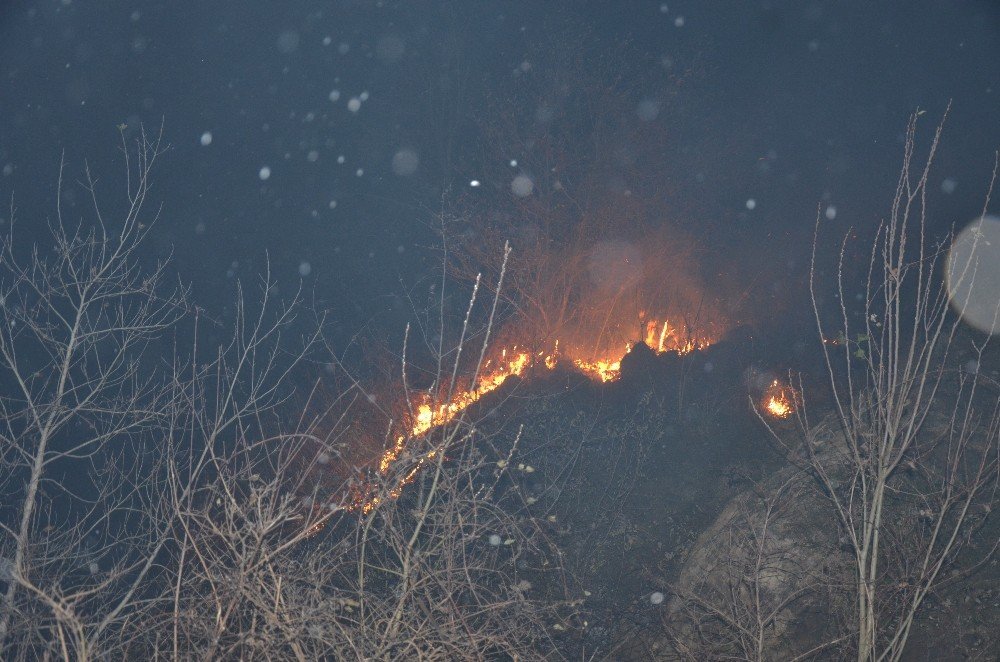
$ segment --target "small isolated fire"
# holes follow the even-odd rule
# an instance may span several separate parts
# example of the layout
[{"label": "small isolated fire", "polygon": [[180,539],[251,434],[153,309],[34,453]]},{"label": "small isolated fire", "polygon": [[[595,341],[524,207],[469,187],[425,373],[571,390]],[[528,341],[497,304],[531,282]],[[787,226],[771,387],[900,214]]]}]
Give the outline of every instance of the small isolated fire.
[{"label": "small isolated fire", "polygon": [[[585,359],[573,356],[576,351],[561,349],[557,339],[552,350],[530,351],[523,347],[515,346],[501,350],[498,357],[486,362],[483,367],[484,374],[480,375],[473,387],[455,392],[444,402],[436,402],[431,394],[422,394],[412,405],[412,413],[404,434],[399,434],[391,447],[385,450],[378,463],[378,474],[386,477],[403,452],[409,440],[421,437],[433,429],[456,419],[470,406],[500,387],[511,377],[522,375],[530,368],[539,366],[551,371],[564,359],[590,378],[604,382],[614,381],[620,377],[622,358],[632,350],[634,343],[626,343],[618,355]],[[645,325],[644,343],[657,354],[675,352],[682,355],[708,347],[713,342],[706,337],[678,336],[678,326],[665,321],[648,320]],[[429,451],[417,460],[389,492],[390,497],[397,498],[403,487],[412,481],[426,462],[436,457],[436,451]],[[366,514],[381,502],[381,497],[361,495],[354,506]]]},{"label": "small isolated fire", "polygon": [[780,419],[785,419],[791,416],[794,411],[794,394],[791,388],[783,385],[776,378],[768,388],[765,393],[763,402],[765,410],[771,415]]}]

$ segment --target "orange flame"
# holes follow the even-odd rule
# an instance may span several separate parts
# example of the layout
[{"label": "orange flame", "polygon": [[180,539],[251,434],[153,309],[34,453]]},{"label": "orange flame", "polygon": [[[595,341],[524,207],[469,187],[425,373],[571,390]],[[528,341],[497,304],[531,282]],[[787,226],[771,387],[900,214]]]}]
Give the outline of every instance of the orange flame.
[{"label": "orange flame", "polygon": [[[384,477],[402,455],[408,440],[424,436],[432,429],[452,422],[473,404],[502,386],[510,377],[522,375],[529,367],[542,366],[552,371],[558,363],[561,355],[557,339],[552,350],[532,352],[517,346],[502,350],[498,359],[488,361],[483,367],[485,372],[477,379],[474,388],[457,391],[445,402],[436,402],[434,396],[424,393],[413,407],[412,419],[407,425],[407,432],[397,436],[393,445],[385,450],[379,461],[378,474]],[[661,322],[651,320],[646,325],[645,343],[657,354],[675,352],[682,355],[708,347],[712,342],[706,338],[681,338],[667,321]],[[616,381],[620,376],[622,359],[634,346],[629,342],[620,356],[587,360],[579,358],[570,358],[574,366],[589,377],[604,382]],[[431,450],[415,462],[388,493],[389,498],[397,498],[404,487],[412,481],[426,462],[436,457],[438,451]],[[355,499],[355,507],[367,514],[383,501],[381,497],[363,493]]]},{"label": "orange flame", "polygon": [[766,411],[776,418],[784,419],[790,417],[794,411],[793,396],[791,389],[783,386],[776,378],[768,388],[764,396],[764,407]]},{"label": "orange flame", "polygon": [[655,320],[649,320],[646,326],[645,344],[658,354],[673,351],[682,355],[687,354],[695,350],[701,350],[707,348],[712,342],[705,338],[696,338],[692,336],[685,338],[678,336],[676,327],[671,327],[668,321],[659,322]]},{"label": "orange flame", "polygon": [[[677,326],[672,326],[669,321],[648,320],[645,325],[645,333],[643,342],[657,355],[675,351],[678,355],[684,355],[696,350],[702,350],[711,345],[712,341],[705,337],[698,337],[690,336],[686,338],[677,335]],[[591,377],[604,382],[615,381],[620,375],[622,358],[630,352],[635,345],[627,343],[621,356],[596,359],[574,359],[573,364],[581,371]]]},{"label": "orange flame", "polygon": [[[603,382],[615,381],[620,376],[621,364],[621,358],[617,359],[608,359],[589,361],[578,359],[573,360],[573,364],[582,372],[587,375]],[[624,355],[631,351],[631,345],[626,344]]]},{"label": "orange flame", "polygon": [[[433,428],[447,423],[453,420],[466,409],[484,396],[500,387],[509,377],[522,375],[531,362],[531,355],[515,346],[510,351],[503,349],[498,365],[479,378],[475,388],[453,394],[451,401],[435,404],[431,394],[423,394],[415,407],[415,412],[407,434],[399,435],[393,447],[386,450],[379,462],[379,473],[385,474],[402,452],[407,438],[420,437]],[[488,362],[485,367],[489,370],[492,362]]]}]

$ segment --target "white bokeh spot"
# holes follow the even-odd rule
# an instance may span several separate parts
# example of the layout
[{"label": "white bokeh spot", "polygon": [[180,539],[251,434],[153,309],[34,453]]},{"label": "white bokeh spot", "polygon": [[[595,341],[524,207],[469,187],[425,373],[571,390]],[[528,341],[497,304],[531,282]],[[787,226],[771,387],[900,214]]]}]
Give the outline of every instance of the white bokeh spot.
[{"label": "white bokeh spot", "polygon": [[945,279],[951,306],[961,317],[963,321],[978,330],[990,334],[1000,333],[1000,217],[987,215],[970,223],[956,236],[949,249],[945,269]]},{"label": "white bokeh spot", "polygon": [[521,174],[514,178],[511,183],[511,189],[515,196],[522,198],[530,196],[532,193],[535,185],[529,176]]}]

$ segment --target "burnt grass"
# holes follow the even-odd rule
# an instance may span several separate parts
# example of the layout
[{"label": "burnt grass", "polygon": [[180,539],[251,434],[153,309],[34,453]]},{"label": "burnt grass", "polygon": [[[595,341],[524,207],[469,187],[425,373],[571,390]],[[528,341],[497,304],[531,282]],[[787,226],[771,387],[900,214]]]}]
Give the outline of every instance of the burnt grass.
[{"label": "burnt grass", "polygon": [[[802,352],[764,351],[747,336],[735,336],[684,356],[671,353],[657,355],[640,343],[623,360],[620,378],[607,384],[594,381],[568,366],[534,370],[511,380],[468,412],[498,460],[505,458],[520,429],[520,438],[506,473],[507,502],[519,517],[531,518],[561,550],[576,614],[556,636],[565,642],[565,649],[601,659],[649,659],[665,652],[652,650],[649,643],[660,639],[671,590],[696,539],[711,525],[733,498],[749,490],[765,490],[766,479],[788,466],[784,450],[780,449],[754,409],[771,379],[786,377],[789,366],[804,376],[814,410],[820,411],[832,405],[823,395],[821,364],[804,360]],[[953,580],[926,601],[908,651],[917,659],[982,652],[996,636],[988,634],[1000,620],[1000,573],[994,564]],[[790,435],[796,422],[764,418],[782,436]],[[996,521],[976,532],[984,545],[997,538]],[[653,592],[663,592],[665,601],[655,606],[650,599]]]},{"label": "burnt grass", "polygon": [[517,494],[523,517],[534,518],[558,544],[581,606],[574,624],[564,635],[592,653],[628,655],[622,646],[658,629],[667,602],[654,606],[649,598],[656,590],[668,594],[688,551],[701,532],[710,526],[728,502],[786,464],[751,405],[763,395],[758,382],[772,377],[753,364],[749,338],[732,338],[683,356],[672,353],[657,355],[640,343],[623,359],[620,379],[607,383],[596,382],[567,366],[537,370],[507,384],[472,412],[478,428],[491,435],[499,455],[507,452],[522,425],[521,437],[509,467],[507,488]]}]

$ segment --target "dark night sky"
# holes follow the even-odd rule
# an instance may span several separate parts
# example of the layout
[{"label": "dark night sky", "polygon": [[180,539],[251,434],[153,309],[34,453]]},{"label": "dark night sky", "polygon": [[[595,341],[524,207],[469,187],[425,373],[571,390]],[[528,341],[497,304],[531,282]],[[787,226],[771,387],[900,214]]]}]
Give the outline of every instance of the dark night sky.
[{"label": "dark night sky", "polygon": [[[780,293],[784,279],[801,280],[818,203],[830,211],[832,232],[871,227],[886,210],[895,180],[906,116],[920,106],[934,122],[950,99],[954,102],[934,183],[937,224],[968,223],[979,210],[994,151],[1000,144],[1000,8],[986,1],[801,2],[655,1],[317,1],[213,0],[129,1],[46,0],[5,2],[0,16],[0,195],[14,196],[21,225],[33,233],[54,208],[55,175],[62,150],[76,173],[86,158],[101,175],[109,205],[121,195],[117,125],[157,127],[162,119],[171,149],[162,162],[153,195],[165,208],[150,251],[160,257],[172,251],[177,269],[202,301],[221,310],[234,280],[259,274],[267,256],[282,287],[292,289],[302,276],[311,295],[350,333],[428,271],[433,219],[445,190],[468,192],[469,180],[483,178],[483,189],[507,191],[518,170],[489,167],[491,162],[530,158],[485,140],[483,129],[515,76],[541,78],[564,61],[554,55],[577,49],[585,62],[626,68],[634,98],[661,103],[653,121],[667,134],[658,172],[646,173],[670,192],[672,213],[703,247],[704,271],[754,277],[759,306]],[[529,103],[509,110],[531,118],[538,110]]]}]

